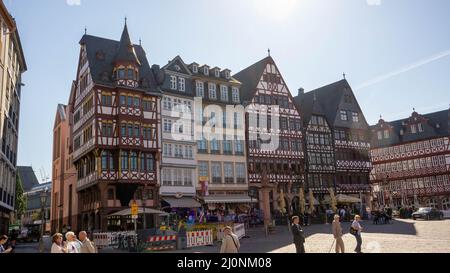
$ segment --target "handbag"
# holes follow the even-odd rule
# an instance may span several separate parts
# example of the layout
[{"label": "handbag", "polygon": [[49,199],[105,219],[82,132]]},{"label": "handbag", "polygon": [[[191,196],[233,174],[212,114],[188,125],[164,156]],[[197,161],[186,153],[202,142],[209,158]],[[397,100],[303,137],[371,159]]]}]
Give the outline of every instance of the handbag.
[{"label": "handbag", "polygon": [[351,226],[350,229],[350,234],[355,235],[357,235],[358,230],[354,228]]},{"label": "handbag", "polygon": [[239,248],[236,242],[235,241],[233,236],[229,235],[231,237],[234,244],[236,248],[237,252],[239,252]]}]

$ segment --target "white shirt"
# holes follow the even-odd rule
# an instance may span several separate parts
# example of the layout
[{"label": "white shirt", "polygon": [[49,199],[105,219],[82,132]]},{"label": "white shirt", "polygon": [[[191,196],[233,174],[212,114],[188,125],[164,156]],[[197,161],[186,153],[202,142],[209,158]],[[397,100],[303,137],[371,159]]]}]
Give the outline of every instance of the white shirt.
[{"label": "white shirt", "polygon": [[63,248],[55,243],[53,243],[51,249],[51,253],[64,253],[62,249],[63,249]]},{"label": "white shirt", "polygon": [[354,229],[358,230],[358,234],[360,235],[361,234],[361,230],[362,228],[358,221],[354,220],[356,221],[353,221],[352,226]]},{"label": "white shirt", "polygon": [[75,241],[71,241],[67,243],[67,247],[68,253],[80,253],[79,249],[78,248],[78,243]]}]

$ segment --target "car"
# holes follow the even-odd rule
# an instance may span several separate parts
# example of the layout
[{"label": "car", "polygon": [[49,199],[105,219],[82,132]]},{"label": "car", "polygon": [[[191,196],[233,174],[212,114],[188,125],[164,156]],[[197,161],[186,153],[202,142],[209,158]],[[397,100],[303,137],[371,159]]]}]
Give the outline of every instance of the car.
[{"label": "car", "polygon": [[435,219],[442,220],[444,217],[443,212],[431,207],[422,207],[424,208],[419,208],[417,211],[412,214],[412,218],[415,220],[420,218],[426,220],[430,220]]}]

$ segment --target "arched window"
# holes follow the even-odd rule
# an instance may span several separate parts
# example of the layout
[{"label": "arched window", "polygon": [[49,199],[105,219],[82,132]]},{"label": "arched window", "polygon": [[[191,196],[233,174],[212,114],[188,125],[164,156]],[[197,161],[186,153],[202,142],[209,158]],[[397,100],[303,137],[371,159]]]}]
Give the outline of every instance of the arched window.
[{"label": "arched window", "polygon": [[132,171],[136,171],[137,169],[137,153],[135,152],[131,152],[131,162],[130,166]]}]

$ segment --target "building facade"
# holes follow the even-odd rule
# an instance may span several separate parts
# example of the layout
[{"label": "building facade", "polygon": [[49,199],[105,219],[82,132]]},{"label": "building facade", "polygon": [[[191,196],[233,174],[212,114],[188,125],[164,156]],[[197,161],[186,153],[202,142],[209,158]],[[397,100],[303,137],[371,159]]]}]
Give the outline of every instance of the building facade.
[{"label": "building facade", "polygon": [[195,96],[194,115],[195,125],[194,136],[197,141],[197,155],[198,173],[197,194],[206,205],[209,211],[221,217],[224,213],[232,210],[236,212],[245,210],[245,206],[253,202],[248,194],[247,170],[244,125],[244,114],[241,93],[241,83],[232,77],[229,69],[212,68],[206,64],[201,66],[194,62],[188,66],[192,75],[192,84],[195,89]]},{"label": "building facade", "polygon": [[[120,41],[111,40],[88,35],[84,35],[80,42],[81,47],[74,99],[73,118],[73,159],[77,172],[78,212],[80,216],[79,226],[85,230],[107,230],[119,223],[108,220],[108,215],[122,209],[129,208],[134,199],[139,206],[158,207],[159,201],[159,188],[158,181],[161,157],[161,141],[159,132],[161,128],[160,106],[161,96],[157,81],[163,77],[158,66],[150,67],[145,52],[141,46],[132,44],[126,23]],[[152,225],[152,219],[148,220],[146,225]],[[139,226],[144,221],[139,220]]]},{"label": "building facade", "polygon": [[450,210],[450,110],[445,110],[428,114],[420,114],[414,111],[409,118],[388,122],[381,118],[377,124],[371,127],[372,135],[371,143],[372,143],[371,155],[374,166],[371,176],[371,181],[373,189],[375,206],[391,206],[395,207],[406,206],[420,206],[433,207],[445,210]]},{"label": "building facade", "polygon": [[[282,202],[280,198],[284,196],[285,209],[289,212],[292,202],[303,182],[304,176],[304,166],[303,137],[301,117],[293,98],[273,58],[269,56],[233,76],[242,83],[242,98],[246,106],[246,123],[245,127],[247,144],[248,176],[251,194],[259,200],[260,206],[267,213],[265,218],[270,218],[270,212],[277,211]],[[274,187],[266,191],[262,190],[263,171],[267,173],[267,180]]]},{"label": "building facade", "polygon": [[16,176],[17,151],[19,128],[20,106],[22,82],[22,74],[27,69],[21,44],[20,39],[15,21],[8,12],[3,2],[4,1],[0,1],[0,139],[1,143],[0,158],[0,233],[5,234],[7,231],[12,212],[14,211]]},{"label": "building facade", "polygon": [[196,195],[197,173],[197,159],[196,161],[197,149],[196,142],[194,138],[194,122],[193,117],[194,95],[194,90],[192,82],[192,73],[179,55],[162,68],[165,74],[164,81],[161,87],[163,93],[161,113],[162,123],[162,156],[160,185],[161,205],[165,209],[170,208],[173,210],[185,210],[200,207],[200,203],[195,200]]},{"label": "building facade", "polygon": [[370,145],[370,137],[369,126],[366,121],[363,113],[348,82],[345,79],[306,93],[301,88],[296,99],[297,104],[304,108],[304,117],[305,131],[307,135],[305,143],[307,152],[306,168],[307,170],[306,187],[312,189],[315,197],[320,201],[327,201],[328,189],[333,188],[336,193],[348,195],[356,198],[360,198],[363,204],[370,205],[370,192],[369,175],[372,167],[369,155]]},{"label": "building facade", "polygon": [[79,219],[78,210],[77,181],[77,171],[73,162],[73,141],[72,137],[73,123],[73,100],[77,85],[73,83],[68,105],[58,105],[55,118],[53,133],[53,142],[52,185],[52,209],[50,215],[51,228],[52,232],[61,232],[64,228],[68,229],[77,228]]}]

